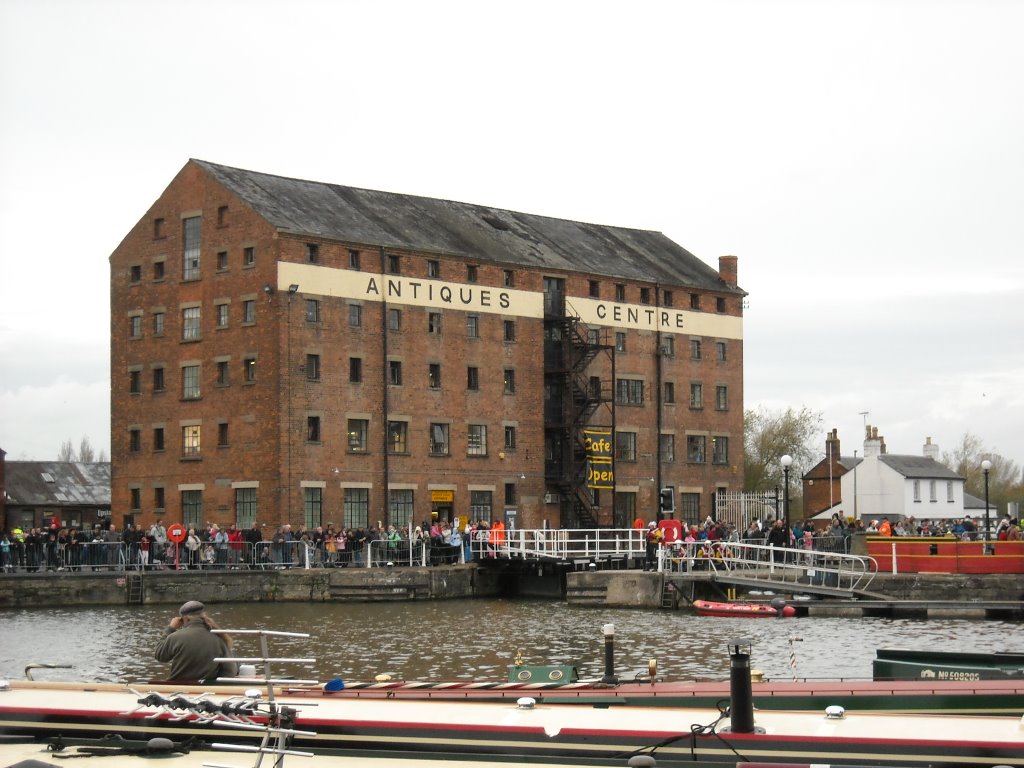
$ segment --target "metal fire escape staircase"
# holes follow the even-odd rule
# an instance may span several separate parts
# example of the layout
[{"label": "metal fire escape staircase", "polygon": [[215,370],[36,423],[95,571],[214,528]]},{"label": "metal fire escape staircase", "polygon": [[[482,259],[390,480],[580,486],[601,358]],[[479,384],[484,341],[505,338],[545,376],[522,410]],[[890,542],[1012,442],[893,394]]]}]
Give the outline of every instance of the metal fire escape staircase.
[{"label": "metal fire escape staircase", "polygon": [[610,380],[592,379],[588,374],[592,362],[601,354],[614,355],[614,347],[607,342],[607,329],[593,329],[593,333],[578,318],[566,315],[561,321],[562,361],[561,379],[562,409],[561,439],[566,448],[562,471],[549,480],[567,501],[571,523],[578,528],[595,528],[610,525],[611,519],[603,520],[596,505],[593,492],[587,482],[588,460],[583,431],[587,426],[597,426],[591,420],[603,408],[608,410],[607,428],[611,429],[614,419],[613,391]]}]

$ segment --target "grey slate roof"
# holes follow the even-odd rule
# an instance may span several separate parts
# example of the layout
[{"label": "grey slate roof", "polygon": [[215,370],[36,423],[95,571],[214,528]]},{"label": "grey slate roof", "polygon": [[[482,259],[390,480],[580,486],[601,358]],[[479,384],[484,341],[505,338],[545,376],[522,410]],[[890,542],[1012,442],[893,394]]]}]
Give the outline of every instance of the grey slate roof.
[{"label": "grey slate roof", "polygon": [[591,273],[596,275],[739,294],[745,292],[722,281],[717,271],[659,232],[583,223],[459,202],[357,188],[289,178],[192,160],[254,209],[279,231],[364,245],[417,250],[530,268]]},{"label": "grey slate roof", "polygon": [[30,506],[109,506],[111,502],[111,466],[109,462],[84,463],[80,462],[38,461],[7,461],[6,466],[6,493],[8,497],[7,505]]},{"label": "grey slate roof", "polygon": [[929,457],[909,455],[881,454],[877,459],[905,477],[911,479],[965,479],[935,460]]}]

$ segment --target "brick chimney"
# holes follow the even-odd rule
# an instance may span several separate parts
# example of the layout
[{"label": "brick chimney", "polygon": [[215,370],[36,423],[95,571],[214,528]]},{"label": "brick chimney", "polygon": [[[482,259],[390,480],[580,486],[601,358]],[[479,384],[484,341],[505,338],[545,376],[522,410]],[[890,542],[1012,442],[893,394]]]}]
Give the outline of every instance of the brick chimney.
[{"label": "brick chimney", "polygon": [[867,424],[864,445],[864,456],[878,456],[886,453],[884,438],[880,437],[878,433],[878,428]]},{"label": "brick chimney", "polygon": [[835,428],[827,435],[826,442],[826,455],[832,463],[833,462],[838,461],[841,455],[840,448],[840,441],[837,435],[837,429]]},{"label": "brick chimney", "polygon": [[737,287],[738,283],[738,258],[735,256],[728,255],[719,257],[719,275],[721,280],[731,287]]},{"label": "brick chimney", "polygon": [[938,461],[939,457],[939,446],[933,443],[931,436],[927,437],[924,445],[922,451],[923,456]]}]

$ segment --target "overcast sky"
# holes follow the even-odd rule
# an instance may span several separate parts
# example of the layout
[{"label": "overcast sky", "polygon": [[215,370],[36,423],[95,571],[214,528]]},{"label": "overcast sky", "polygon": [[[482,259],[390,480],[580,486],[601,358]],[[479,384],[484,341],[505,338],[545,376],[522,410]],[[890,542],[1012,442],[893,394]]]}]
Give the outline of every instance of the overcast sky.
[{"label": "overcast sky", "polygon": [[53,459],[64,439],[109,451],[109,255],[190,157],[280,175],[482,204],[556,217],[661,231],[716,269],[720,254],[739,256],[739,283],[749,294],[745,320],[745,406],[820,410],[823,433],[836,426],[846,455],[861,449],[864,423],[877,425],[891,453],[918,454],[927,436],[948,451],[969,431],[995,452],[1024,463],[1024,1],[732,2],[411,2],[0,0],[0,445],[11,459]]}]

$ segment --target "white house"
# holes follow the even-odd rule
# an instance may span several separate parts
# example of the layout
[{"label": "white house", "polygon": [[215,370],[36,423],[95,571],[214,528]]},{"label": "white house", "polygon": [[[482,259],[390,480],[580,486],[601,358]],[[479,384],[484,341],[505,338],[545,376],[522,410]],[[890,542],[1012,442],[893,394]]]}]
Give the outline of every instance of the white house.
[{"label": "white house", "polygon": [[837,506],[841,516],[871,520],[887,517],[894,522],[899,519],[912,517],[918,520],[929,520],[963,518],[965,514],[972,514],[973,510],[965,512],[965,479],[937,461],[939,447],[927,437],[921,455],[903,455],[887,453],[883,439],[878,436],[877,428],[868,427],[862,457],[843,457],[842,463],[847,470],[840,478],[840,502]]}]

